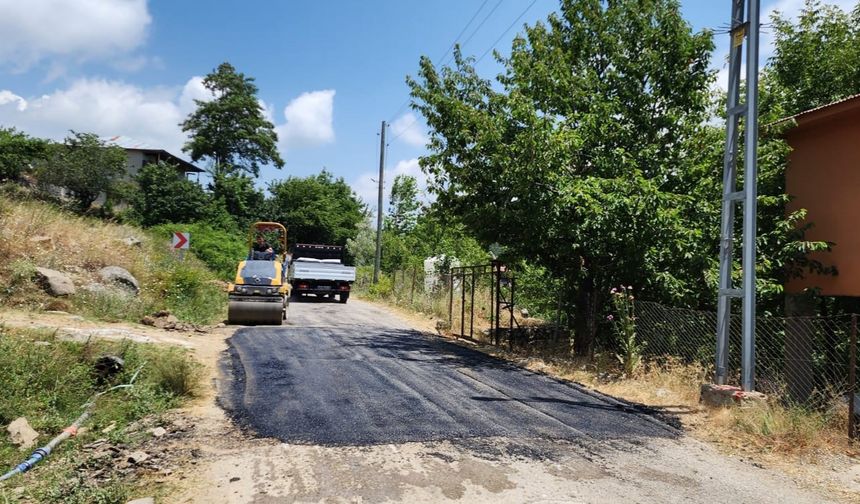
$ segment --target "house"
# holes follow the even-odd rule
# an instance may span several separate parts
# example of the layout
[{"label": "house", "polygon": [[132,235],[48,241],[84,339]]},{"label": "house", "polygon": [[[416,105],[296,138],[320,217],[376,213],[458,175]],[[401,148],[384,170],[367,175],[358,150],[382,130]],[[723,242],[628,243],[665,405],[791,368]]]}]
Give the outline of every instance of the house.
[{"label": "house", "polygon": [[143,166],[149,163],[155,163],[163,161],[174,165],[181,174],[185,177],[192,173],[198,174],[204,171],[193,164],[178,157],[163,149],[152,147],[147,144],[125,136],[113,136],[100,139],[105,143],[123,148],[126,152],[128,159],[128,176],[133,177],[138,173]]},{"label": "house", "polygon": [[800,113],[786,120],[793,120],[797,124],[785,133],[788,144],[792,147],[785,176],[786,192],[794,198],[787,206],[788,212],[803,208],[808,211],[806,219],[814,225],[806,233],[806,239],[833,242],[832,252],[816,254],[811,257],[838,269],[838,275],[819,275],[807,273],[804,278],[795,278],[788,281],[786,289],[789,294],[798,294],[809,288],[817,288],[823,296],[860,296],[860,94],[839,101]]}]

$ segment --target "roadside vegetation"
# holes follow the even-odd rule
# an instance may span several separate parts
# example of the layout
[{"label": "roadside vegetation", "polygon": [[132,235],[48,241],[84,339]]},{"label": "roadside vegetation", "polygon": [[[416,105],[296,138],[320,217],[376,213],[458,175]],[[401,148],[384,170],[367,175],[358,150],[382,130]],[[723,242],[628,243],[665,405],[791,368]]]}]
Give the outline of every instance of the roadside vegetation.
[{"label": "roadside vegetation", "polygon": [[[14,330],[0,326],[0,381],[3,385],[3,393],[0,397],[0,424],[5,425],[22,416],[39,435],[36,446],[21,451],[5,436],[0,436],[0,473],[4,473],[22,461],[37,447],[45,444],[80,415],[84,406],[94,395],[115,385],[127,383],[140,371],[131,388],[114,390],[98,398],[92,416],[79,435],[65,442],[47,459],[26,474],[16,476],[0,488],[0,502],[15,502],[22,498],[32,502],[55,503],[124,503],[132,496],[133,484],[120,478],[100,485],[86,478],[77,467],[85,460],[81,447],[99,438],[108,438],[113,443],[132,447],[149,435],[144,432],[131,433],[129,426],[144,418],[155,418],[197,396],[201,389],[202,370],[200,366],[182,349],[154,345],[93,340],[84,343],[60,340],[50,331]],[[118,356],[125,362],[122,372],[104,377],[95,371],[95,361],[106,355]],[[18,487],[23,488],[23,495],[13,492]]]}]

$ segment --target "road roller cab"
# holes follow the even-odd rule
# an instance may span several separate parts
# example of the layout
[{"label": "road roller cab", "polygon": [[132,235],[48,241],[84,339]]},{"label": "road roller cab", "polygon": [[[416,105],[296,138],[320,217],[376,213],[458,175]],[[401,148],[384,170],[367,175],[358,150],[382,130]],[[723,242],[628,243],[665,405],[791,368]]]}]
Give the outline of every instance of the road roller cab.
[{"label": "road roller cab", "polygon": [[[248,238],[248,257],[239,263],[234,283],[228,284],[228,321],[232,324],[260,324],[281,325],[286,316],[286,310],[290,294],[290,285],[286,279],[289,257],[286,253],[287,247],[286,229],[282,224],[271,222],[257,222],[250,227]],[[255,242],[259,236],[264,238],[260,241],[270,244],[271,251],[255,250]]]}]

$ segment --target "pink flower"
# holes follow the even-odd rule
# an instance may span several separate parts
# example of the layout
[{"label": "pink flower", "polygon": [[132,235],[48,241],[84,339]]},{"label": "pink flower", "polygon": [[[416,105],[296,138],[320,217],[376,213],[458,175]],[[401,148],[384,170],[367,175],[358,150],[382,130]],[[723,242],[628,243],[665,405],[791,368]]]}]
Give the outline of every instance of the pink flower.
[{"label": "pink flower", "polygon": [[607,316],[607,320],[610,321],[610,322],[614,320],[614,316],[610,314],[610,315]]},{"label": "pink flower", "polygon": [[612,288],[610,292],[612,294],[616,294],[618,292],[616,288]]}]

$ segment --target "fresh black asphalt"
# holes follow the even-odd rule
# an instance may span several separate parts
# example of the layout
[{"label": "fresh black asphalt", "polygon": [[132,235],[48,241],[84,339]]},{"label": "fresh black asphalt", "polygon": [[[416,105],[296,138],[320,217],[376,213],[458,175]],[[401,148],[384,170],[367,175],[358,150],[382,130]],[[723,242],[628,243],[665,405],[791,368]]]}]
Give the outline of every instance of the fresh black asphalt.
[{"label": "fresh black asphalt", "polygon": [[[231,337],[222,365],[226,381],[221,387],[219,401],[236,421],[257,434],[286,442],[326,445],[356,445],[489,437],[569,439],[634,439],[677,436],[677,431],[641,409],[588,391],[580,387],[523,369],[462,346],[385,321],[386,313],[369,305],[352,302],[348,305],[293,303],[290,326],[242,328]],[[374,310],[357,318],[360,322],[350,321],[361,310]]]}]

